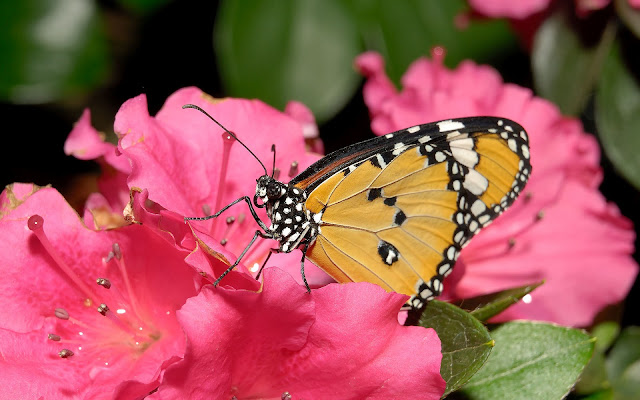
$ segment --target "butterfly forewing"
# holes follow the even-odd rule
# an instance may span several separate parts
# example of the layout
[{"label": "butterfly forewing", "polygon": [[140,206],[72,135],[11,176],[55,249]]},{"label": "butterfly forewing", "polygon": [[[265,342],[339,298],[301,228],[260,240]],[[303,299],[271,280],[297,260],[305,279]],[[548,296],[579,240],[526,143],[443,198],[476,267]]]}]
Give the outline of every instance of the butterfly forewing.
[{"label": "butterfly forewing", "polygon": [[522,127],[513,121],[490,117],[474,117],[420,125],[350,146],[331,154],[315,163],[290,183],[306,191],[308,196],[305,205],[312,214],[320,214],[319,231],[306,256],[339,282],[370,281],[390,290],[410,295],[412,306],[419,307],[442,291],[442,279],[450,273],[462,247],[481,229],[508,207],[522,190],[531,171],[527,136]]}]

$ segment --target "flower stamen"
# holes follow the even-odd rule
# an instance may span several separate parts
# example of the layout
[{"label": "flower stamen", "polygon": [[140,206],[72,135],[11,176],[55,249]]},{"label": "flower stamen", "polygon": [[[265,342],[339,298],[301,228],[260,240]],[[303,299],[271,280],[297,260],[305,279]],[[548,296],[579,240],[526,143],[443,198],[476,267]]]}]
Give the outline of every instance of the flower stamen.
[{"label": "flower stamen", "polygon": [[288,174],[289,178],[292,178],[298,174],[298,163],[297,161],[293,161],[290,165],[289,173]]},{"label": "flower stamen", "polygon": [[33,232],[45,249],[65,275],[81,290],[88,299],[93,300],[97,299],[97,297],[93,291],[84,283],[62,258],[53,246],[46,235],[43,228],[44,220],[40,215],[34,214],[28,220],[28,228]]},{"label": "flower stamen", "polygon": [[[222,196],[225,191],[227,174],[230,154],[231,147],[236,140],[227,132],[222,132],[223,147],[223,151],[218,182],[218,190],[213,208],[217,211],[221,208]],[[217,219],[214,220],[211,232],[213,237],[219,237],[218,232],[220,224],[217,223]]]}]

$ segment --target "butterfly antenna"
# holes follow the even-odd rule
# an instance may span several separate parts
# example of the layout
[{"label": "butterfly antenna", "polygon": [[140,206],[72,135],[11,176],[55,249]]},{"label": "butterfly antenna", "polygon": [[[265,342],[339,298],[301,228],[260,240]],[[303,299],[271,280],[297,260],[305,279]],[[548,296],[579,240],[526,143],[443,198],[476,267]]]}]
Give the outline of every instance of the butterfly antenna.
[{"label": "butterfly antenna", "polygon": [[[268,175],[267,169],[258,157],[241,141],[238,138],[234,133],[225,128],[225,127],[199,106],[192,104],[186,104],[182,106],[183,109],[190,108],[195,109],[199,111],[204,114],[219,126],[245,148],[260,164],[264,170],[266,175]],[[275,156],[274,158],[274,164],[275,162]]]},{"label": "butterfly antenna", "polygon": [[271,150],[273,153],[273,162],[272,173],[271,177],[274,178],[276,165],[276,149],[275,144],[272,144]]}]

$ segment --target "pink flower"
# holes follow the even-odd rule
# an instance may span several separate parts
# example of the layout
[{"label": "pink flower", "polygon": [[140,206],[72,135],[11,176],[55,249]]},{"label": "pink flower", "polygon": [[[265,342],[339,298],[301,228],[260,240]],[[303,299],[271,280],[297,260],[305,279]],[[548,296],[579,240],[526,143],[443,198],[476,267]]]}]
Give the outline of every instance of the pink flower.
[{"label": "pink flower", "polygon": [[[208,216],[241,196],[254,197],[256,178],[265,173],[258,161],[241,145],[225,138],[224,131],[204,115],[193,109],[182,109],[183,105],[191,103],[201,107],[238,136],[265,165],[270,174],[273,161],[272,144],[276,144],[276,164],[280,180],[287,181],[320,157],[306,151],[306,144],[317,150],[319,146],[312,114],[300,103],[290,104],[284,114],[257,100],[231,99],[214,99],[196,88],[184,88],[171,95],[155,117],[149,115],[145,96],[141,95],[124,103],[116,116],[114,128],[120,139],[118,146],[119,159],[124,159],[131,166],[126,179],[127,189],[146,190],[149,201],[180,216]],[[230,265],[248,244],[258,226],[251,216],[245,202],[234,206],[218,218],[204,222],[189,222],[200,242],[222,258]],[[242,261],[255,272],[276,242],[259,239]],[[268,264],[298,269],[301,255],[297,250],[289,254],[274,255]],[[311,282],[321,284],[330,281],[324,273],[308,263],[307,276]],[[94,146],[100,150],[91,150],[91,154],[99,153],[103,146],[94,140]],[[257,210],[260,217],[269,224],[264,210]],[[84,115],[76,128],[86,119]],[[135,214],[131,218],[139,220]]]},{"label": "pink flower", "polygon": [[[523,0],[519,1],[503,0],[469,0],[470,6],[479,13],[494,18],[500,18],[525,19],[548,9],[552,2],[551,0]],[[611,0],[574,0],[577,14],[583,16],[591,12],[604,8],[609,4]],[[628,0],[628,3],[635,8],[640,8],[640,0]]]},{"label": "pink flower", "polygon": [[189,300],[177,314],[188,338],[187,349],[183,360],[169,367],[157,392],[151,395],[151,399],[248,399],[252,398],[273,399],[286,398],[286,392],[294,399],[378,399],[403,398],[440,399],[446,385],[440,376],[440,342],[433,330],[419,327],[404,327],[397,323],[397,310],[407,300],[406,296],[387,292],[369,283],[331,284],[308,293],[287,274],[278,268],[265,269],[263,290],[258,293],[204,288],[198,296]]},{"label": "pink flower", "polygon": [[484,15],[495,18],[500,18],[504,17],[518,19],[523,19],[548,8],[552,0],[522,0],[518,1],[500,0],[469,0],[470,6],[476,11]]},{"label": "pink flower", "polygon": [[127,159],[123,157],[118,157],[115,145],[104,141],[104,135],[102,135],[91,126],[89,110],[85,110],[66,140],[64,147],[65,154],[74,156],[79,159],[86,160],[96,160],[103,170],[103,174],[98,181],[98,185],[100,192],[91,194],[85,206],[84,222],[88,226],[100,229],[114,227],[124,224],[122,211],[129,200],[129,191],[126,185],[126,180],[131,168]]},{"label": "pink flower", "polygon": [[453,71],[442,66],[442,48],[434,52],[434,61],[420,59],[411,66],[402,79],[404,90],[398,93],[385,75],[383,62],[379,54],[365,53],[355,63],[368,80],[364,88],[364,95],[372,116],[372,128],[377,135],[425,122],[465,116],[497,115],[517,121],[528,131],[531,141],[533,172],[525,191],[507,212],[471,241],[463,251],[451,277],[445,281],[445,295],[454,298],[467,298],[534,282],[545,279],[546,283],[532,294],[527,303],[521,302],[500,315],[498,320],[525,318],[550,321],[573,326],[587,326],[603,307],[623,300],[630,288],[639,269],[632,259],[634,233],[630,222],[620,214],[615,205],[607,203],[597,189],[602,175],[599,166],[599,150],[594,137],[585,134],[578,120],[563,117],[552,103],[533,96],[529,90],[515,85],[503,83],[498,73],[490,67],[464,62]]},{"label": "pink flower", "polygon": [[86,228],[76,214],[56,190],[24,184],[13,184],[1,193],[0,242],[4,247],[0,278],[0,324],[1,368],[0,381],[4,397],[26,399],[51,398],[112,398],[131,399],[140,398],[157,387],[166,368],[185,354],[185,336],[176,318],[176,312],[188,298],[195,295],[202,279],[183,260],[188,253],[176,249],[145,226],[133,225],[106,231],[97,231]]}]

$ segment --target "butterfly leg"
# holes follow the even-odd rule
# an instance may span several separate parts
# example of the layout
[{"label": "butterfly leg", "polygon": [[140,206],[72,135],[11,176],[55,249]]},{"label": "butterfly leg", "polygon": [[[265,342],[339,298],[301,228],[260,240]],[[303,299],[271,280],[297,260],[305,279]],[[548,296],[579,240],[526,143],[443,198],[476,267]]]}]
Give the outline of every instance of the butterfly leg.
[{"label": "butterfly leg", "polygon": [[245,201],[248,205],[251,213],[254,219],[264,231],[269,231],[266,225],[258,216],[249,197],[247,196],[243,196],[230,203],[214,214],[204,217],[184,217],[185,222],[191,220],[195,220],[202,221],[211,219],[216,218],[229,208],[238,203]]},{"label": "butterfly leg", "polygon": [[309,242],[306,242],[302,251],[301,266],[301,273],[302,279],[304,283],[308,293],[311,293],[311,290],[308,284],[306,277],[304,273],[304,263],[306,256],[307,251],[309,246]]},{"label": "butterfly leg", "polygon": [[272,248],[266,258],[259,270],[256,276],[256,280],[259,280],[259,278],[263,270],[266,265],[272,254],[281,252],[280,251],[279,248],[275,248],[275,249]]},{"label": "butterfly leg", "polygon": [[251,246],[252,246],[258,237],[258,236],[269,239],[273,237],[261,231],[257,230],[253,236],[250,242],[238,257],[235,262],[222,273],[215,281],[213,285],[217,286],[222,279],[238,265]]}]

